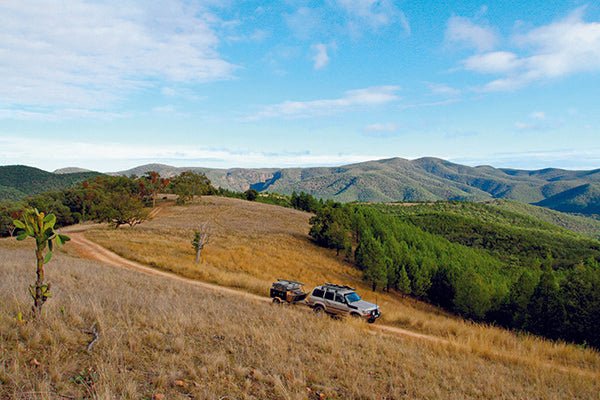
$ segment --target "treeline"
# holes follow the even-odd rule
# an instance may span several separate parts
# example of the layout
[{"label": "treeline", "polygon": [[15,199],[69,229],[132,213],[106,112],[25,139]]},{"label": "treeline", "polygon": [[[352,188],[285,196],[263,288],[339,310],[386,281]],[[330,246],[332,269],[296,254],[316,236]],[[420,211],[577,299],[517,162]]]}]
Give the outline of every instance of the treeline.
[{"label": "treeline", "polygon": [[6,202],[0,203],[0,236],[12,236],[14,232],[13,220],[18,219],[26,208],[35,208],[46,213],[53,213],[57,218],[56,226],[60,227],[88,221],[105,222],[117,227],[124,225],[133,226],[145,220],[148,215],[148,207],[153,207],[156,203],[157,197],[162,193],[172,193],[177,195],[177,203],[182,204],[191,200],[196,196],[216,193],[217,191],[205,175],[191,172],[185,172],[171,179],[162,178],[157,172],[150,172],[141,177],[126,177],[101,175],[80,183],[70,188],[57,191],[46,192],[28,197],[18,202]]},{"label": "treeline", "polygon": [[[362,270],[365,278],[375,290],[393,290],[422,299],[474,320],[494,323],[514,329],[523,330],[551,338],[588,344],[600,348],[600,334],[596,331],[600,323],[600,267],[596,258],[581,259],[571,266],[561,265],[561,269],[554,269],[555,262],[550,255],[543,259],[536,258],[530,264],[508,263],[486,250],[453,243],[442,237],[425,231],[414,225],[373,207],[361,205],[345,205],[329,202],[324,205],[311,220],[310,234],[319,245],[335,249]],[[493,238],[494,232],[488,232]]]},{"label": "treeline", "polygon": [[290,195],[284,195],[276,193],[263,192],[259,192],[253,189],[249,189],[244,192],[238,192],[225,189],[219,187],[214,193],[215,195],[225,197],[242,199],[250,201],[254,201],[262,203],[276,205],[308,212],[316,212],[326,204],[322,199],[317,199],[313,196],[307,193],[303,192],[298,193],[294,192]]}]

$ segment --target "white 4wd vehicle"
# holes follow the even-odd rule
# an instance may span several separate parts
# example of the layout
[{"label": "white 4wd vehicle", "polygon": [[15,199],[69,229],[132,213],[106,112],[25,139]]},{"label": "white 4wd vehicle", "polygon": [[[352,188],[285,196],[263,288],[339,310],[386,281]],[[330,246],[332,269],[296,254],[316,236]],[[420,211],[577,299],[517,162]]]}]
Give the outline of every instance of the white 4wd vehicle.
[{"label": "white 4wd vehicle", "polygon": [[316,313],[324,312],[333,315],[348,315],[365,319],[370,323],[375,322],[381,315],[379,307],[375,304],[364,301],[355,291],[352,287],[327,283],[327,284],[315,287],[311,293],[306,299],[306,303],[313,308]]}]

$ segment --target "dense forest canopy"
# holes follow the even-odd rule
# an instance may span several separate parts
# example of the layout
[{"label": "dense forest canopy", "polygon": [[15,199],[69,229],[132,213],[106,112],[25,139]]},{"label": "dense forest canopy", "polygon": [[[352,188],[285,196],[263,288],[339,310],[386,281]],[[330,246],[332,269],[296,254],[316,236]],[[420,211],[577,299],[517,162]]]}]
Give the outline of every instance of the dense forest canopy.
[{"label": "dense forest canopy", "polygon": [[394,290],[423,299],[474,320],[495,323],[506,327],[527,331],[554,339],[563,339],[600,347],[600,336],[596,329],[600,324],[600,242],[526,216],[487,208],[478,204],[459,204],[385,205],[343,204],[328,202],[323,205],[311,220],[311,235],[317,243],[341,252],[362,271],[374,290]]}]

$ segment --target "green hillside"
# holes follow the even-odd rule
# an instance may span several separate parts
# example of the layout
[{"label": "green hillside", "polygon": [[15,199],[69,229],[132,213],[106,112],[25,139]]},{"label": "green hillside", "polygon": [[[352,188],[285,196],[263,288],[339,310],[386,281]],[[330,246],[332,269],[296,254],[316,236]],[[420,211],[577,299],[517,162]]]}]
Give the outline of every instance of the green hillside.
[{"label": "green hillside", "polygon": [[588,217],[570,214],[554,210],[539,206],[522,203],[514,201],[494,200],[494,201],[486,203],[495,207],[509,211],[515,212],[532,216],[541,220],[596,239],[600,239],[600,220]]},{"label": "green hillside", "polygon": [[554,195],[537,203],[537,205],[565,212],[596,215],[600,215],[600,184],[596,183],[589,183],[565,191]]},{"label": "green hillside", "polygon": [[[244,191],[250,188],[263,192],[290,194],[295,191],[309,193],[317,197],[344,202],[360,201],[365,202],[422,201],[451,200],[480,201],[495,199],[505,199],[528,203],[536,203],[551,208],[561,207],[558,202],[538,203],[586,184],[598,184],[600,180],[600,170],[586,171],[571,171],[559,169],[547,169],[532,171],[509,169],[500,169],[489,166],[470,167],[435,158],[428,157],[412,160],[396,158],[364,162],[336,167],[265,169],[233,169],[179,168],[158,164],[152,164],[117,173],[123,175],[141,175],[148,171],[155,170],[166,176],[171,176],[187,170],[205,173],[216,187],[237,191]],[[573,212],[588,213],[600,207],[600,199],[592,196],[579,196],[577,200],[588,201],[584,206],[572,207]]]},{"label": "green hillside", "polygon": [[12,166],[0,166],[0,200],[6,200],[13,201],[18,200],[27,196],[53,190],[58,190],[66,188],[100,174],[96,172],[91,172],[60,174],[52,173],[31,167],[18,165]]},{"label": "green hillside", "polygon": [[550,258],[554,267],[558,269],[566,268],[590,258],[600,259],[600,241],[582,235],[527,213],[517,211],[505,205],[459,202],[439,202],[409,205],[397,204],[378,204],[369,206],[385,213],[393,215],[426,231],[443,237],[452,242],[471,247],[485,249],[504,261],[512,264],[535,265],[541,260]]}]

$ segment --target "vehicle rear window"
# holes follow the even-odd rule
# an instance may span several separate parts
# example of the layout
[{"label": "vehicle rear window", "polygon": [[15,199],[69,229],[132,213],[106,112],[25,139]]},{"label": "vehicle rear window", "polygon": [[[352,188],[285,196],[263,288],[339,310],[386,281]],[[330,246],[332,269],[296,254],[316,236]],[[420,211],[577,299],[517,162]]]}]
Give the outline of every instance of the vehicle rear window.
[{"label": "vehicle rear window", "polygon": [[324,293],[323,290],[319,289],[314,289],[312,294],[315,298],[316,297],[322,298]]},{"label": "vehicle rear window", "polygon": [[327,293],[326,291],[325,298],[327,300],[333,300],[334,298],[334,293],[329,291]]}]

